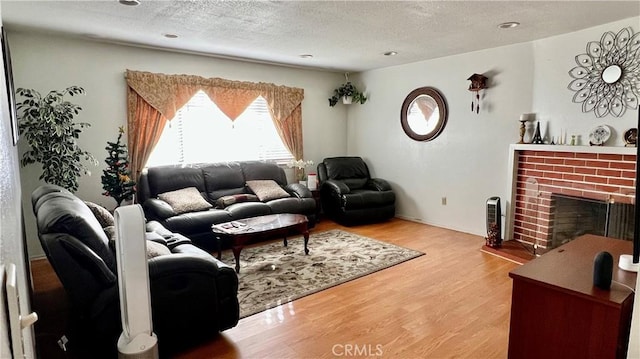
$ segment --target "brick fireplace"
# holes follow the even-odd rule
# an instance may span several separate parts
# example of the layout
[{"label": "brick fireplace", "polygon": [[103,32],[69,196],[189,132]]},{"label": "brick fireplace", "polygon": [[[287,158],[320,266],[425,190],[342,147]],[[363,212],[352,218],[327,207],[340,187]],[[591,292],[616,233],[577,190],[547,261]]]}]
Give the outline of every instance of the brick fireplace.
[{"label": "brick fireplace", "polygon": [[555,224],[553,217],[557,197],[568,197],[599,202],[606,205],[619,204],[633,204],[635,197],[635,174],[636,148],[611,147],[563,146],[533,145],[511,145],[512,182],[512,196],[509,208],[509,220],[507,238],[549,249],[553,247],[552,238]]}]

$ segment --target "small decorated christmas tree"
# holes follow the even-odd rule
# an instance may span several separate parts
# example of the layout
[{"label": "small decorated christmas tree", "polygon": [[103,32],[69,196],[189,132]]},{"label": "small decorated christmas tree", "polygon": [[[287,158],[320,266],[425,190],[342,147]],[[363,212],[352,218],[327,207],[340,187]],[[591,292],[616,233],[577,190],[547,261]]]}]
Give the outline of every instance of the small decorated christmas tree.
[{"label": "small decorated christmas tree", "polygon": [[120,126],[118,138],[116,142],[107,142],[108,146],[104,148],[108,151],[108,156],[105,160],[108,166],[107,169],[103,170],[103,174],[101,178],[104,190],[103,195],[113,197],[116,201],[119,207],[123,200],[131,200],[135,192],[135,182],[131,179],[130,174],[127,147],[121,141],[124,132],[124,128]]}]

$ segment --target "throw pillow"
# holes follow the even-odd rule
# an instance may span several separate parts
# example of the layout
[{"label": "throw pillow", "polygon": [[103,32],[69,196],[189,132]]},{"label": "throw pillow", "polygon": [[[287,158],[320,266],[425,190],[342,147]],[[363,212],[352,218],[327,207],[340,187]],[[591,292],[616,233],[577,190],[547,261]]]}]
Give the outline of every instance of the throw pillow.
[{"label": "throw pillow", "polygon": [[[170,250],[167,246],[152,240],[146,240],[146,244],[147,246],[146,250],[147,254],[147,260],[161,255],[165,255],[172,254]],[[109,239],[109,247],[115,254],[116,248],[115,239],[116,241],[115,226],[109,226],[104,228],[105,233]]]},{"label": "throw pillow", "polygon": [[253,180],[245,182],[251,191],[256,194],[260,201],[264,202],[275,199],[290,197],[289,193],[288,193],[273,180]]},{"label": "throw pillow", "polygon": [[147,258],[150,259],[158,256],[171,254],[171,252],[168,247],[160,243],[153,241],[147,240],[146,242],[146,246]]},{"label": "throw pillow", "polygon": [[103,228],[114,225],[115,223],[113,215],[105,208],[93,202],[85,201],[84,203],[87,205]]},{"label": "throw pillow", "polygon": [[158,198],[168,203],[172,208],[176,214],[205,210],[212,208],[212,205],[203,198],[197,188],[193,187],[186,188],[174,191],[158,194]]},{"label": "throw pillow", "polygon": [[105,227],[103,229],[109,240],[111,240],[115,241],[116,231],[115,226],[113,225]]},{"label": "throw pillow", "polygon": [[103,229],[109,240],[109,247],[115,254],[116,248],[115,244],[116,234],[116,230],[114,225],[110,226],[108,226],[103,228]]},{"label": "throw pillow", "polygon": [[233,195],[225,196],[219,198],[216,202],[216,208],[222,209],[232,204],[237,203],[248,202],[252,202],[259,201],[259,199],[256,195],[250,194],[237,194]]}]

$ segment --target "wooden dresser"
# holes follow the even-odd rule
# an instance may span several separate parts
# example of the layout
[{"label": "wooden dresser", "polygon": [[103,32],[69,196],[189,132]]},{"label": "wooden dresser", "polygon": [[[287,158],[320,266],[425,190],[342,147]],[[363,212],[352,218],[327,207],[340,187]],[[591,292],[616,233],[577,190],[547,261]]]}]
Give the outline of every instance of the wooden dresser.
[{"label": "wooden dresser", "polygon": [[[632,242],[591,235],[584,235],[510,272],[509,276],[513,279],[513,286],[508,356],[513,359],[524,358],[599,358],[624,358],[626,354],[634,295],[633,291],[624,285],[635,288],[636,274],[617,269],[619,254],[632,254]],[[593,286],[593,258],[601,251],[607,251],[614,256],[613,281],[610,290],[602,290]]]}]

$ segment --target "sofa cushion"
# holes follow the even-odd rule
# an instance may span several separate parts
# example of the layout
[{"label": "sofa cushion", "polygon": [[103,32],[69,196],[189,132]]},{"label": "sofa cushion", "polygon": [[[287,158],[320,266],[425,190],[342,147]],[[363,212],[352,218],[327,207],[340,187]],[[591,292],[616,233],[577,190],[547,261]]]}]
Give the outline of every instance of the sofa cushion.
[{"label": "sofa cushion", "polygon": [[238,203],[231,205],[225,209],[230,215],[233,220],[243,219],[245,218],[254,217],[271,214],[271,209],[266,203],[258,202],[246,202],[244,203]]},{"label": "sofa cushion", "polygon": [[196,187],[199,192],[205,192],[205,187],[203,174],[200,168],[176,165],[170,166],[161,166],[148,168],[147,173],[148,188],[150,197],[156,197],[162,193],[173,191],[189,187]]},{"label": "sofa cushion", "polygon": [[326,171],[327,179],[334,179],[344,182],[351,190],[363,188],[370,178],[368,168],[362,158],[358,157],[335,157],[333,158],[325,158],[323,161]]},{"label": "sofa cushion", "polygon": [[219,198],[216,202],[215,208],[222,209],[230,205],[235,203],[250,202],[255,202],[260,200],[256,195],[250,194],[236,194],[234,195],[224,196]]},{"label": "sofa cushion", "polygon": [[233,220],[233,219],[227,209],[233,206],[252,203],[261,204],[260,202],[251,202],[232,205],[226,209],[212,209],[205,211],[186,213],[181,214],[165,219],[163,224],[169,231],[180,233],[187,236],[192,239],[192,234],[205,233],[211,233],[211,225],[214,224],[226,222]]},{"label": "sofa cushion", "polygon": [[330,179],[342,180],[350,178],[369,178],[369,171],[364,161],[359,157],[336,157],[332,158],[326,158],[322,161],[326,167],[327,176]]},{"label": "sofa cushion", "polygon": [[316,209],[316,201],[312,198],[302,198],[290,197],[270,201],[266,204],[271,208],[271,213],[292,213],[311,214],[315,213]]},{"label": "sofa cushion", "polygon": [[287,182],[286,176],[284,170],[274,163],[255,161],[246,161],[241,163],[241,165],[245,181],[260,180],[274,180],[278,184],[282,186],[286,186]]},{"label": "sofa cushion", "polygon": [[228,163],[220,163],[204,165],[201,168],[204,178],[207,195],[212,202],[215,202],[218,198],[223,196],[244,193],[245,179],[240,164],[236,162],[230,162]]},{"label": "sofa cushion", "polygon": [[158,198],[168,203],[173,209],[176,214],[199,211],[212,208],[212,205],[203,198],[197,188],[193,187],[187,187],[179,190],[158,194]]},{"label": "sofa cushion", "polygon": [[283,198],[291,196],[284,189],[273,180],[251,180],[246,182],[248,187],[252,192],[256,194],[260,201],[265,202],[275,199]]},{"label": "sofa cushion", "polygon": [[85,201],[86,206],[87,205],[103,228],[115,225],[115,221],[113,215],[105,208],[93,202]]}]

